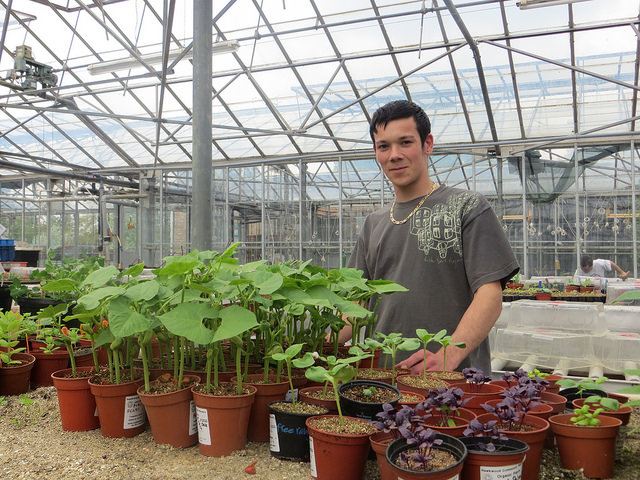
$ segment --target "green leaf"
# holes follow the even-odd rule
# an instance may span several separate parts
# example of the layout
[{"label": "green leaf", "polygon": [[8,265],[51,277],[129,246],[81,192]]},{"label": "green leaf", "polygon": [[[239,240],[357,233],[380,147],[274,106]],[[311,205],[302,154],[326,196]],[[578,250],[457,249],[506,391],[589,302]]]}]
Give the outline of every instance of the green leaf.
[{"label": "green leaf", "polygon": [[175,261],[159,269],[153,270],[153,273],[159,276],[173,277],[179,275],[183,275],[193,271],[194,268],[201,263],[197,260],[191,260],[189,261]]},{"label": "green leaf", "polygon": [[283,283],[282,275],[264,270],[259,270],[242,274],[242,276],[251,280],[261,295],[270,295],[279,289]]},{"label": "green leaf", "polygon": [[131,266],[122,272],[121,273],[122,276],[127,276],[136,277],[140,275],[143,271],[144,269],[144,262]]},{"label": "green leaf", "polygon": [[388,294],[396,292],[405,292],[409,291],[407,288],[392,281],[388,280],[379,279],[377,280],[372,280],[368,281],[367,285],[378,294]]},{"label": "green leaf", "polygon": [[315,366],[308,368],[305,372],[305,376],[310,380],[319,383],[324,383],[328,381],[331,381],[332,377],[331,376],[326,369],[321,366]]},{"label": "green leaf", "polygon": [[158,317],[162,324],[172,333],[176,335],[185,337],[189,340],[199,344],[206,345],[213,341],[213,332],[202,323],[205,318],[214,319],[218,317],[218,311],[209,304],[199,303],[182,303],[177,305],[174,309]]},{"label": "green leaf", "polygon": [[88,311],[92,310],[96,308],[100,305],[100,301],[110,296],[114,296],[119,295],[125,292],[125,288],[123,287],[108,286],[94,290],[83,296],[78,299],[78,304],[84,308]]},{"label": "green leaf", "polygon": [[92,288],[97,288],[102,286],[110,280],[119,273],[118,269],[114,265],[109,265],[111,266],[103,267],[89,274],[82,283],[81,286],[88,286]]},{"label": "green leaf", "polygon": [[310,352],[306,352],[304,356],[301,358],[296,358],[292,360],[292,366],[296,368],[300,368],[304,369],[309,367],[315,363],[313,356]]},{"label": "green leaf", "polygon": [[136,302],[142,301],[146,301],[151,299],[158,293],[160,285],[157,281],[153,280],[147,280],[133,285],[126,290],[125,296],[129,299]]},{"label": "green leaf", "polygon": [[134,311],[129,308],[129,300],[124,297],[118,297],[111,301],[108,308],[108,314],[109,328],[115,337],[126,337],[143,332],[154,327],[155,319],[149,316],[142,315],[141,313]]},{"label": "green leaf", "polygon": [[41,287],[43,291],[75,291],[77,287],[77,282],[69,278],[64,278],[62,279],[54,280],[47,283]]},{"label": "green leaf", "polygon": [[213,341],[225,340],[245,332],[258,325],[255,314],[246,308],[237,305],[233,305],[222,309],[221,308],[219,315],[222,321],[214,336]]}]

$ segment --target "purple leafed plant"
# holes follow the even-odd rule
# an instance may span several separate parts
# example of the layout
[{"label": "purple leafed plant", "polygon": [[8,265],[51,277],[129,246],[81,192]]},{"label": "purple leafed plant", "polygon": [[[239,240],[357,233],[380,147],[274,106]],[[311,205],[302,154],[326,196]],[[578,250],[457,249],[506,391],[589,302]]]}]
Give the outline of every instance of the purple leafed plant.
[{"label": "purple leafed plant", "polygon": [[462,369],[462,373],[467,381],[467,383],[474,385],[473,389],[479,391],[482,385],[491,381],[493,379],[490,377],[485,375],[483,371],[475,368],[469,368]]},{"label": "purple leafed plant", "polygon": [[402,467],[417,471],[424,471],[428,470],[428,462],[434,458],[431,454],[432,448],[442,444],[442,440],[435,437],[437,433],[431,429],[420,426],[413,430],[402,431],[408,445],[414,445],[418,451],[407,451],[400,453],[397,460],[397,464]]},{"label": "purple leafed plant", "polygon": [[377,429],[386,433],[391,433],[394,439],[399,438],[404,435],[402,432],[411,428],[412,426],[411,419],[415,414],[414,410],[404,404],[400,410],[398,410],[390,404],[386,403],[382,405],[383,411],[376,414],[377,419],[372,422]]},{"label": "purple leafed plant", "polygon": [[[456,387],[452,387],[448,389],[439,386],[437,389],[430,390],[426,399],[416,407],[416,411],[422,410],[434,412],[437,412],[440,418],[439,426],[447,426],[451,427],[456,426],[455,422],[453,418],[460,415],[459,409],[470,399],[462,399],[464,393],[462,389]],[[425,419],[434,416],[432,413],[428,413],[422,417]]]},{"label": "purple leafed plant", "polygon": [[464,436],[469,437],[486,437],[491,440],[487,442],[479,442],[475,447],[480,450],[489,451],[496,451],[496,447],[492,440],[505,440],[509,439],[496,427],[498,420],[492,420],[484,424],[475,419],[473,419],[463,433]]},{"label": "purple leafed plant", "polygon": [[524,377],[520,377],[517,385],[512,386],[501,393],[505,398],[494,407],[484,403],[482,406],[487,412],[494,413],[499,419],[499,428],[503,430],[516,431],[520,431],[525,422],[526,415],[539,403],[542,385],[531,378]]}]

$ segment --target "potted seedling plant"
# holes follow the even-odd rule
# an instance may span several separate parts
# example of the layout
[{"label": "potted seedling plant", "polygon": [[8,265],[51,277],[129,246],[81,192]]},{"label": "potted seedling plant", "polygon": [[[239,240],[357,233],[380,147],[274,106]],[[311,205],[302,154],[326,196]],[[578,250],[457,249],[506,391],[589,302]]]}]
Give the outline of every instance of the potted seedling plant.
[{"label": "potted seedling plant", "polygon": [[423,421],[424,424],[437,431],[456,437],[462,436],[463,432],[470,421],[476,418],[475,413],[464,407],[468,400],[463,398],[464,394],[463,390],[455,386],[447,388],[440,387],[430,391],[424,402],[415,407],[417,411],[424,410]]},{"label": "potted seedling plant", "polygon": [[577,398],[584,398],[595,395],[606,397],[607,395],[601,385],[609,379],[606,377],[599,377],[595,379],[589,378],[583,378],[575,380],[568,378],[564,378],[556,382],[557,385],[562,388],[557,393],[567,399],[566,405],[567,409],[571,409],[573,406],[571,402]]},{"label": "potted seedling plant", "polygon": [[494,406],[487,403],[482,405],[487,412],[476,417],[479,422],[484,424],[497,419],[495,426],[510,438],[518,439],[527,443],[530,448],[523,466],[522,480],[536,480],[538,476],[543,445],[549,429],[549,423],[545,419],[530,413],[537,405],[542,387],[537,380],[526,377],[522,377],[517,385],[511,387],[501,394],[505,397]]},{"label": "potted seedling plant", "polygon": [[311,417],[305,421],[310,438],[311,466],[311,472],[313,477],[319,480],[328,480],[338,478],[360,478],[363,474],[369,449],[369,436],[375,432],[375,426],[363,419],[343,416],[338,393],[338,385],[354,378],[356,370],[352,364],[363,359],[357,356],[339,359],[333,356],[319,357],[327,364],[326,368],[319,365],[308,368],[305,373],[308,379],[320,383],[326,382],[331,385],[337,405],[338,415],[324,415]]},{"label": "potted seedling plant", "polygon": [[393,333],[385,334],[381,332],[377,332],[375,336],[382,340],[382,352],[388,356],[385,359],[385,364],[387,359],[390,359],[392,367],[392,384],[396,384],[397,375],[396,366],[396,358],[398,351],[402,351],[409,352],[414,351],[420,346],[419,341],[415,338],[403,338],[401,333]]},{"label": "potted seedling plant", "polygon": [[324,415],[330,412],[328,408],[305,402],[298,401],[293,382],[292,368],[305,369],[313,365],[315,361],[311,352],[306,352],[300,357],[304,344],[296,344],[289,346],[283,353],[276,353],[272,355],[273,360],[285,363],[289,381],[291,402],[273,401],[268,404],[270,416],[270,449],[271,455],[278,458],[301,461],[309,461],[309,437],[305,423],[307,418],[317,415]]},{"label": "potted seedling plant", "polygon": [[[581,470],[587,478],[612,478],[615,456],[616,438],[622,422],[618,417],[600,415],[606,408],[601,406],[594,409],[589,404],[585,404],[581,407],[574,409],[573,413],[556,415],[549,418],[552,430],[555,435],[563,468],[571,470]],[[605,406],[608,399],[604,399],[595,401],[605,401]]]},{"label": "potted seedling plant", "polygon": [[26,348],[18,346],[20,337],[23,335],[24,330],[21,324],[22,321],[19,315],[9,310],[0,312],[0,395],[18,395],[27,392],[29,387],[30,374],[35,362],[35,358],[31,355],[23,352]]}]

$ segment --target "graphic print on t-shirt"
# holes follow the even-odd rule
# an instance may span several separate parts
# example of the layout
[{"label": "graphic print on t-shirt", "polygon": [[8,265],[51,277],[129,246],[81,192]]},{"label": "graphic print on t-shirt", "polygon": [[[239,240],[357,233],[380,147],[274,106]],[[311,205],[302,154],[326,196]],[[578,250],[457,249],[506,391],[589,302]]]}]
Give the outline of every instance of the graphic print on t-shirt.
[{"label": "graphic print on t-shirt", "polygon": [[449,196],[445,203],[438,203],[432,207],[422,206],[414,215],[411,220],[410,234],[417,236],[418,240],[418,247],[424,254],[424,260],[433,263],[456,263],[462,261],[462,247],[461,228],[463,216],[477,206],[479,202],[478,197],[470,192],[462,192],[461,194]]}]

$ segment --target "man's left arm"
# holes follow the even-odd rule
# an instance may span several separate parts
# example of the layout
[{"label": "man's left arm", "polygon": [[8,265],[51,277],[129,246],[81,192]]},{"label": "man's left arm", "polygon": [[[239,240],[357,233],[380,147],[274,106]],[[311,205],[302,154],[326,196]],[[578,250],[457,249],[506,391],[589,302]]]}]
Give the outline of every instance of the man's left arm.
[{"label": "man's left arm", "polygon": [[[461,348],[449,346],[446,352],[446,370],[454,370],[488,335],[500,315],[502,307],[502,289],[500,281],[495,281],[480,286],[476,291],[471,303],[465,312],[452,336],[453,342],[462,342],[466,343],[466,348]],[[421,373],[423,369],[423,353],[421,349],[399,364],[402,368],[410,368],[412,373]],[[426,364],[427,370],[442,370],[444,358],[444,353],[442,349],[435,353],[427,353],[427,359]]]}]

